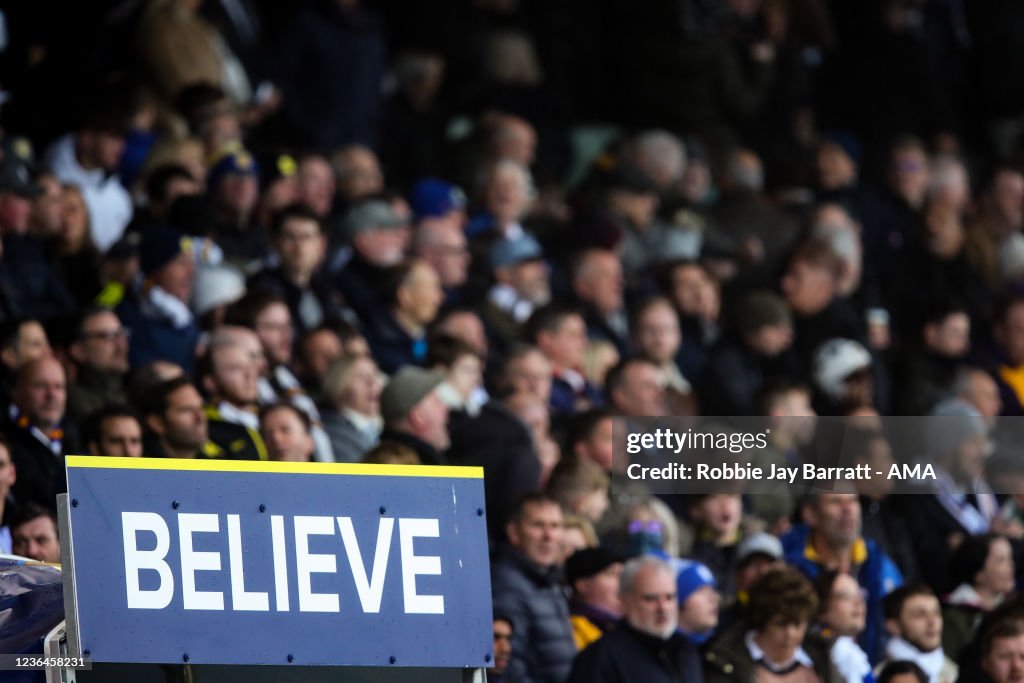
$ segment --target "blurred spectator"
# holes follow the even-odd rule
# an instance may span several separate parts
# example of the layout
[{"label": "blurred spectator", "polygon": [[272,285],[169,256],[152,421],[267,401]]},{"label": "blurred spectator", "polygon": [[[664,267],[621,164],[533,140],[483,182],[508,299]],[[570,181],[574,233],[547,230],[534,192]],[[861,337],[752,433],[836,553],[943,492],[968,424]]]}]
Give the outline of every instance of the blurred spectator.
[{"label": "blurred spectator", "polygon": [[55,513],[43,507],[30,503],[19,509],[10,526],[14,554],[38,561],[59,564],[61,560],[61,552],[58,534],[58,527]]},{"label": "blurred spectator", "polygon": [[566,584],[571,589],[570,610],[576,649],[581,650],[611,631],[622,616],[619,579],[623,569],[623,560],[618,554],[601,547],[580,549],[570,556],[565,563]]},{"label": "blurred spectator", "polygon": [[601,405],[602,399],[598,388],[589,383],[581,373],[586,342],[586,324],[576,308],[560,304],[550,304],[533,312],[528,321],[525,335],[551,362],[553,375],[550,403],[551,409],[556,413],[572,414]]},{"label": "blurred spectator", "polygon": [[[245,327],[256,332],[266,363],[262,365],[259,380],[259,405],[267,405],[283,401],[290,402],[308,415],[312,424],[316,458],[318,462],[333,462],[334,457],[329,438],[324,431],[318,409],[291,369],[294,332],[289,311],[283,299],[272,294],[254,292],[247,295],[228,308],[225,314],[225,324]],[[253,354],[258,354],[259,350],[253,349]]]},{"label": "blurred spectator", "polygon": [[721,300],[718,284],[706,269],[694,261],[684,260],[671,263],[665,267],[661,285],[663,291],[671,300],[680,316],[680,324],[683,336],[682,345],[677,361],[684,376],[695,379],[700,378],[708,358],[708,352],[721,335]]},{"label": "blurred spectator", "polygon": [[832,569],[853,575],[866,592],[867,618],[865,628],[858,641],[873,663],[882,656],[883,619],[882,600],[888,593],[902,584],[903,580],[897,567],[875,542],[862,536],[860,502],[854,493],[812,493],[802,506],[803,519],[807,527],[805,541],[799,543],[800,529],[795,529],[788,537],[787,561],[814,581],[822,572]]},{"label": "blurred spectator", "polygon": [[299,333],[315,329],[325,323],[334,322],[344,317],[342,298],[331,288],[328,277],[320,270],[326,253],[326,240],[320,220],[312,211],[300,205],[290,205],[275,215],[270,233],[273,250],[278,265],[265,267],[249,278],[246,287],[248,291],[268,291],[284,298]]},{"label": "blurred spectator", "polygon": [[558,569],[555,563],[560,549],[563,515],[557,502],[541,494],[532,494],[522,499],[507,523],[506,531],[508,543],[491,567],[495,612],[508,616],[513,627],[511,660],[506,674],[510,680],[529,680],[562,683],[568,676],[576,650],[568,605],[559,583]]},{"label": "blurred spectator", "polygon": [[825,571],[815,582],[820,608],[816,626],[823,635],[833,640],[830,657],[833,664],[847,683],[861,683],[873,681],[872,667],[867,656],[855,640],[866,626],[866,606],[863,591],[852,576],[834,571]]},{"label": "blurred spectator", "polygon": [[80,423],[87,416],[112,403],[124,403],[126,399],[124,382],[129,368],[128,357],[129,333],[115,314],[107,309],[93,308],[83,312],[78,324],[74,341],[67,349],[76,366],[75,381],[68,394],[68,414]]},{"label": "blurred spectator", "polygon": [[624,283],[621,263],[613,250],[589,249],[576,256],[571,278],[573,292],[581,305],[589,340],[601,339],[613,342],[620,354],[627,350],[629,343],[629,320],[624,305]]},{"label": "blurred spectator", "polygon": [[812,585],[794,568],[782,568],[765,573],[752,585],[745,624],[749,630],[737,630],[711,646],[705,657],[705,680],[711,682],[740,680],[744,681],[769,680],[762,677],[756,667],[765,667],[779,681],[820,681],[832,683],[842,680],[830,660],[827,643],[807,635],[808,627],[818,613],[819,602]]},{"label": "blurred spectator", "polygon": [[597,524],[601,520],[609,505],[608,492],[610,482],[608,474],[598,465],[592,461],[573,457],[561,457],[546,484],[548,493],[559,502],[568,514],[577,514],[582,516],[593,524]]},{"label": "blurred spectator", "polygon": [[662,417],[668,414],[664,389],[658,367],[652,362],[643,358],[636,357],[625,359],[609,371],[606,381],[605,390],[609,400],[610,407],[618,414],[630,417]]},{"label": "blurred spectator", "polygon": [[383,190],[384,180],[378,158],[370,148],[359,144],[343,146],[332,154],[331,163],[337,187],[335,200],[342,212],[360,201],[378,194]]},{"label": "blurred spectator", "polygon": [[9,502],[13,486],[16,481],[17,472],[12,460],[8,443],[6,438],[0,433],[0,554],[8,554],[12,552],[12,544],[10,524],[10,519],[14,506]]},{"label": "blurred spectator", "polygon": [[375,358],[383,371],[390,374],[403,365],[422,364],[427,360],[428,343],[426,337],[427,327],[436,315],[443,301],[443,293],[439,276],[430,264],[421,260],[409,260],[394,266],[385,272],[382,287],[386,309],[377,313],[371,322],[364,327],[367,341]]},{"label": "blurred spectator", "polygon": [[585,518],[579,515],[567,514],[564,519],[561,549],[559,564],[564,564],[567,559],[577,551],[590,548],[595,548],[599,546],[597,535],[593,525]]},{"label": "blurred spectator", "polygon": [[252,262],[263,257],[267,250],[268,244],[266,227],[255,224],[255,215],[259,200],[259,166],[249,151],[235,143],[222,146],[210,158],[206,187],[212,224],[210,235],[223,250],[225,259],[243,268]]},{"label": "blurred spectator", "polygon": [[222,459],[230,457],[223,449],[209,440],[208,421],[203,408],[202,397],[186,376],[181,375],[161,381],[152,386],[145,396],[144,404],[140,406],[147,433],[144,443],[144,451],[148,457]]},{"label": "blurred spectator", "polygon": [[336,460],[340,462],[356,462],[378,441],[383,425],[380,409],[380,397],[383,386],[379,370],[371,357],[367,355],[343,357],[332,363],[323,377],[323,393],[327,404],[323,412],[324,427],[331,441]]},{"label": "blurred spectator", "polygon": [[684,560],[676,575],[676,580],[678,607],[678,630],[687,640],[699,647],[710,641],[718,624],[720,599],[718,586],[710,569],[700,562]]},{"label": "blurred spectator", "polygon": [[107,251],[119,238],[132,217],[133,208],[130,196],[120,183],[116,173],[125,145],[126,124],[123,113],[116,110],[116,102],[93,107],[89,114],[75,132],[66,134],[51,145],[46,154],[46,164],[62,183],[76,185],[81,189],[89,212],[89,223],[92,240],[101,252]]},{"label": "blurred spectator", "polygon": [[528,232],[516,237],[495,241],[490,251],[489,262],[494,282],[481,309],[481,317],[487,328],[489,344],[500,353],[507,351],[514,341],[520,338],[523,326],[537,309],[549,303],[551,299],[550,271],[543,259],[543,252],[538,242]]},{"label": "blurred spectator", "polygon": [[53,356],[43,356],[24,365],[18,370],[3,431],[7,434],[11,458],[19,475],[13,489],[17,499],[22,502],[32,502],[51,509],[55,508],[55,484],[58,480],[56,475],[64,452],[74,452],[78,447],[78,436],[75,425],[66,419],[67,380],[65,370]]},{"label": "blurred spectator", "polygon": [[299,201],[320,221],[327,219],[333,208],[335,191],[335,181],[333,170],[325,157],[319,154],[309,154],[298,158],[296,175],[299,197]]},{"label": "blurred spectator", "polygon": [[910,584],[894,590],[883,602],[886,621],[886,629],[890,636],[882,665],[903,660],[912,662],[921,667],[930,683],[954,683],[958,677],[958,667],[945,653],[942,647],[943,619],[939,601],[933,590],[922,584]]},{"label": "blurred spectator", "polygon": [[375,127],[381,108],[381,89],[386,59],[383,21],[375,10],[359,0],[334,0],[301,8],[284,29],[276,54],[274,80],[282,86],[284,116],[291,128],[291,138],[299,145],[326,151],[354,143],[373,146],[377,138]]},{"label": "blurred spectator", "polygon": [[493,665],[487,669],[488,680],[497,683],[505,683],[504,675],[511,660],[512,646],[512,624],[511,620],[496,613],[493,622],[493,644],[494,652]]},{"label": "blurred spectator", "polygon": [[267,452],[270,460],[288,462],[311,462],[314,448],[309,416],[291,404],[284,403],[268,407],[261,412],[260,421],[260,432],[263,440],[266,444]]},{"label": "blurred spectator", "polygon": [[57,233],[50,238],[49,248],[54,272],[61,282],[74,285],[71,293],[82,306],[91,304],[100,292],[104,283],[104,276],[101,270],[101,256],[92,239],[90,232],[89,216],[82,191],[76,185],[64,185],[62,191],[61,215]]},{"label": "blurred spectator", "polygon": [[678,604],[673,569],[663,561],[652,557],[642,557],[631,560],[625,565],[620,578],[620,598],[625,619],[609,634],[596,641],[584,650],[574,663],[568,680],[573,683],[598,680],[619,682],[641,680],[655,682],[682,680],[700,682],[704,680],[700,666],[700,656],[696,648],[676,632]]},{"label": "blurred spectator", "polygon": [[942,612],[942,649],[951,658],[956,661],[973,637],[984,615],[999,606],[1015,586],[1015,567],[1011,545],[1005,538],[992,534],[966,537],[950,557],[948,571],[950,593],[945,597]]},{"label": "blurred spectator", "polygon": [[943,588],[946,565],[951,553],[964,537],[989,531],[998,514],[998,503],[984,476],[984,463],[989,451],[988,430],[980,415],[973,407],[958,399],[950,399],[937,405],[927,420],[926,443],[930,462],[934,464],[935,480],[915,487],[927,495],[914,497],[912,504],[904,505],[904,511],[918,557],[924,580],[937,589]]},{"label": "blurred spectator", "polygon": [[396,213],[387,203],[380,200],[372,199],[359,202],[347,212],[342,225],[343,235],[331,236],[336,240],[343,239],[345,244],[351,244],[351,250],[343,249],[338,251],[330,264],[330,268],[335,277],[335,286],[362,322],[367,325],[388,307],[381,291],[387,269],[400,263],[406,246],[406,234],[404,230],[408,223],[406,219]]},{"label": "blurred spectator", "polygon": [[1024,676],[1024,622],[1018,619],[1008,618],[992,625],[983,637],[981,667],[994,683],[1010,683]]},{"label": "blurred spectator", "polygon": [[535,454],[540,466],[538,484],[541,489],[545,488],[554,469],[560,461],[561,457],[560,447],[551,435],[551,424],[550,413],[547,406],[538,398],[532,394],[522,393],[516,393],[504,398],[505,407],[529,428]]},{"label": "blurred spectator", "polygon": [[733,574],[740,542],[743,505],[740,493],[723,485],[718,492],[702,494],[691,494],[687,509],[690,520],[694,526],[695,540],[690,556],[709,570],[714,579],[716,589],[729,596],[734,594]]},{"label": "blurred spectator", "polygon": [[187,372],[193,368],[198,325],[187,304],[191,298],[196,270],[196,256],[193,251],[195,244],[176,230],[160,227],[153,227],[145,231],[140,248],[140,266],[145,279],[130,291],[115,312],[133,337],[128,351],[131,367],[136,368],[154,360],[163,359],[179,364]]},{"label": "blurred spectator", "polygon": [[397,442],[413,449],[423,464],[438,465],[447,463],[444,453],[450,445],[447,427],[448,409],[440,397],[438,389],[444,378],[442,374],[410,366],[404,366],[395,373],[382,392],[380,398],[381,414],[385,425],[380,437],[381,442]]},{"label": "blurred spectator", "polygon": [[919,344],[911,346],[902,364],[905,374],[899,386],[896,404],[897,410],[901,415],[923,415],[929,413],[934,406],[952,393],[953,385],[961,365],[970,348],[971,328],[969,316],[965,308],[954,301],[946,302],[926,314]]},{"label": "blurred spectator", "polygon": [[752,415],[757,409],[754,401],[766,386],[794,373],[796,369],[795,359],[787,352],[793,342],[792,316],[785,301],[776,294],[766,291],[754,291],[741,300],[734,314],[733,333],[725,335],[708,355],[701,395],[705,397],[704,413],[712,415]]},{"label": "blurred spectator", "polygon": [[83,438],[90,455],[114,457],[143,457],[143,435],[141,422],[134,412],[122,404],[110,404],[89,416],[84,429]]}]

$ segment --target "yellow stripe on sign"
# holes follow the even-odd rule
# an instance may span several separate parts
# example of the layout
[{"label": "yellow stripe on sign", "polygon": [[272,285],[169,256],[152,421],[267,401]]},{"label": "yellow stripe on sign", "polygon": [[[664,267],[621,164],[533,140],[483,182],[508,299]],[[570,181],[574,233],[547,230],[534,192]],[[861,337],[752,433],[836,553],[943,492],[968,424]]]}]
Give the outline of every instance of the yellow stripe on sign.
[{"label": "yellow stripe on sign", "polygon": [[337,463],[298,463],[288,462],[216,460],[90,456],[68,455],[66,459],[66,466],[83,468],[196,471],[241,472],[375,476],[483,479],[483,468],[479,467]]}]

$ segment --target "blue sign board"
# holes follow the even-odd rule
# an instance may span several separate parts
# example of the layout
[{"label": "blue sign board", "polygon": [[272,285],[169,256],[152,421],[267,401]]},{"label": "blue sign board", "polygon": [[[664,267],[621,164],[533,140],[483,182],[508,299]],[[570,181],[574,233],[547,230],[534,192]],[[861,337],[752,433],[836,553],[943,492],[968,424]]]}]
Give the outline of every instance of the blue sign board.
[{"label": "blue sign board", "polygon": [[82,647],[96,662],[366,666],[486,667],[492,658],[491,597],[481,468],[151,459],[68,456],[67,473],[76,616]]}]

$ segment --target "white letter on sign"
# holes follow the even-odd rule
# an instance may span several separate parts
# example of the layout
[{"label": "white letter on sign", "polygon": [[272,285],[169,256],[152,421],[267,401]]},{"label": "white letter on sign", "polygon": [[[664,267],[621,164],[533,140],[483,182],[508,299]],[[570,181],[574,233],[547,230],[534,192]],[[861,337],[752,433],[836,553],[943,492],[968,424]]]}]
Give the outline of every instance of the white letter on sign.
[{"label": "white letter on sign", "polygon": [[267,592],[247,592],[244,587],[244,572],[240,525],[240,516],[236,514],[228,514],[227,518],[232,596],[232,608],[237,611],[269,611],[269,598]]},{"label": "white letter on sign", "polygon": [[299,611],[310,612],[340,612],[339,596],[335,594],[320,594],[312,592],[311,573],[336,573],[336,555],[309,554],[308,539],[309,535],[333,535],[334,521],[332,517],[308,516],[296,516],[294,520],[296,551],[296,566],[298,578]]},{"label": "white letter on sign", "polygon": [[[148,512],[122,512],[123,540],[128,609],[162,609],[168,606],[173,598],[174,582],[170,567],[164,560],[168,552],[170,543],[168,526],[159,514]],[[155,570],[161,579],[157,589],[142,591],[139,586],[139,572],[144,569]],[[152,550],[143,551],[138,549],[136,535],[140,531],[152,532],[156,538],[156,547]]]},{"label": "white letter on sign", "polygon": [[394,523],[394,518],[381,518],[379,527],[376,548],[369,582],[350,516],[348,517],[338,517],[337,521],[362,607],[364,613],[379,613],[381,603]]},{"label": "white letter on sign", "polygon": [[195,572],[202,570],[221,570],[220,552],[199,552],[193,550],[192,534],[196,532],[206,532],[211,533],[219,531],[218,515],[213,514],[179,513],[178,517],[182,578],[183,607],[188,610],[224,610],[223,593],[218,591],[195,591]]},{"label": "white letter on sign", "polygon": [[440,556],[418,556],[414,555],[413,538],[418,537],[439,537],[439,524],[437,519],[399,519],[400,542],[405,613],[430,614],[444,614],[444,597],[435,595],[419,595],[416,591],[416,575],[441,575]]}]

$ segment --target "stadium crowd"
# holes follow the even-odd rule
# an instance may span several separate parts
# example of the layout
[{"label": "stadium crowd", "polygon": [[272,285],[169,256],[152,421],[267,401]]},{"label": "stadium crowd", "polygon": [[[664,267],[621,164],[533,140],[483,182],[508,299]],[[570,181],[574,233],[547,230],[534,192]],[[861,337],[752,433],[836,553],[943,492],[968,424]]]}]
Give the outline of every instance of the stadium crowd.
[{"label": "stadium crowd", "polygon": [[[55,508],[67,454],[483,466],[492,557],[494,649],[489,680],[507,683],[682,682],[1006,683],[1024,681],[1024,599],[1016,595],[1024,564],[1024,462],[1015,445],[1024,410],[1024,4],[999,0],[333,0],[111,0],[77,3],[0,1],[0,552],[59,562]],[[626,421],[670,416],[760,416],[772,430],[761,463],[797,464],[806,458],[817,416],[852,418],[843,445],[855,464],[929,463],[938,474],[933,486],[910,492],[878,479],[827,492],[727,488],[684,496],[653,495],[625,477],[619,436]],[[881,420],[889,416],[921,416],[917,440],[893,440]]]}]

